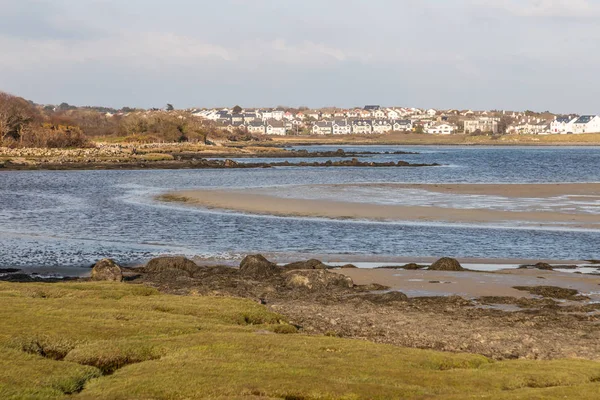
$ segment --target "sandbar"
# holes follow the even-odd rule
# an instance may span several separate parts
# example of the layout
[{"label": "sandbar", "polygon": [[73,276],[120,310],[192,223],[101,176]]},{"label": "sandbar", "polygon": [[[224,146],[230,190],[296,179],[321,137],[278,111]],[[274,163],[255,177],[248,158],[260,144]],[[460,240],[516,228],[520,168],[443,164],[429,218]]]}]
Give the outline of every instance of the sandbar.
[{"label": "sandbar", "polygon": [[[211,209],[218,209],[265,215],[386,221],[462,223],[468,224],[523,225],[529,227],[540,227],[590,229],[600,229],[600,214],[546,210],[542,211],[519,211],[431,206],[364,203],[323,199],[305,199],[289,197],[278,197],[266,189],[203,189],[174,192],[158,197],[164,201],[174,201]],[[487,185],[471,184],[433,185],[376,184],[399,188],[416,188],[427,191],[454,194],[476,194],[494,196],[506,196],[536,198],[564,196],[584,196],[589,201],[600,200],[600,184],[595,183],[587,184],[543,184],[521,185],[503,184]]]}]

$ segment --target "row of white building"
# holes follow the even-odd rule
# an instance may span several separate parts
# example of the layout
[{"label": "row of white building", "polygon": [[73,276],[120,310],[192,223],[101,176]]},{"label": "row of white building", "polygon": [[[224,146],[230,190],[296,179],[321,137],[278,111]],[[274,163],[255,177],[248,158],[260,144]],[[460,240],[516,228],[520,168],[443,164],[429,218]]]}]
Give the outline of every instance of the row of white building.
[{"label": "row of white building", "polygon": [[549,130],[542,133],[555,134],[571,134],[594,133],[600,133],[600,116],[594,115],[584,115],[577,117],[557,117],[554,121],[550,123]]}]

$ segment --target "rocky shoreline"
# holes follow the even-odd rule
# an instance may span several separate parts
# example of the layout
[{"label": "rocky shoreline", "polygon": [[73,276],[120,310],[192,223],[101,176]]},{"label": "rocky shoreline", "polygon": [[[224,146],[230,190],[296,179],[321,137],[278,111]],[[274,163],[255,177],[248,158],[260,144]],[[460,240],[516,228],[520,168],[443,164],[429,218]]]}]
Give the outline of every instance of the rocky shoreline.
[{"label": "rocky shoreline", "polygon": [[120,160],[97,162],[90,160],[82,162],[17,162],[9,160],[0,163],[0,170],[17,170],[21,171],[42,170],[129,170],[152,169],[249,169],[283,167],[426,167],[437,166],[441,164],[426,164],[410,163],[405,161],[389,162],[363,162],[354,158],[352,160],[317,162],[303,162],[295,163],[287,161],[277,162],[240,163],[230,159],[223,160],[203,159],[160,161],[148,161]]},{"label": "rocky shoreline", "polygon": [[[343,271],[357,271],[354,265],[333,268],[317,260],[302,261],[280,266],[259,255],[245,257],[238,269],[227,266],[203,266],[183,257],[163,257],[152,260],[143,267],[133,268],[121,267],[111,260],[103,260],[96,264],[91,273],[91,280],[124,281],[128,284],[147,285],[166,293],[187,296],[222,296],[252,299],[285,316],[300,332],[360,339],[406,347],[481,354],[499,360],[523,358],[528,359],[553,359],[575,357],[596,360],[600,359],[600,304],[586,301],[586,297],[576,290],[550,286],[514,287],[522,293],[522,297],[488,296],[469,298],[453,295],[445,296],[411,297],[378,283],[357,284]],[[456,274],[470,274],[455,259],[444,258],[431,265],[410,264],[400,267],[407,271],[418,269]],[[540,264],[540,272],[553,273]],[[14,281],[23,274],[13,271]],[[3,274],[2,280],[12,280],[6,278],[8,274]],[[25,281],[39,281],[35,277]]]}]

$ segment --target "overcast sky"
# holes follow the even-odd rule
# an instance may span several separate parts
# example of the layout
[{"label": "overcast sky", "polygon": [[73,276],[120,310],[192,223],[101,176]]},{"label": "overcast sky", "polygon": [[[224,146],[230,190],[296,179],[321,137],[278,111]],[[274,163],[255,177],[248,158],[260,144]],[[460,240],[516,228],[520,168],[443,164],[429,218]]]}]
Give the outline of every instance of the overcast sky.
[{"label": "overcast sky", "polygon": [[600,0],[216,0],[52,0],[0,0],[0,89],[43,103],[67,103],[81,105],[160,107],[169,102],[177,107],[233,105],[252,106],[351,106],[369,104],[444,108],[499,109],[589,113],[600,113]]}]

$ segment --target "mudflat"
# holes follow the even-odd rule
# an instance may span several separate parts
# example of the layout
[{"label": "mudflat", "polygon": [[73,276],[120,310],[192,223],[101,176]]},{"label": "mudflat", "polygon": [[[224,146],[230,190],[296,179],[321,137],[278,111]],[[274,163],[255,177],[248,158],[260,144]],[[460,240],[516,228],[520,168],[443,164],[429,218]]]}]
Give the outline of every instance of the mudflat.
[{"label": "mudflat", "polygon": [[[520,211],[412,205],[380,204],[320,199],[304,199],[289,197],[279,197],[271,193],[269,189],[205,189],[175,192],[159,197],[166,201],[177,201],[202,207],[229,210],[266,215],[316,217],[340,219],[358,219],[461,223],[497,223],[526,222],[534,226],[562,227],[592,229],[600,229],[600,214],[548,210],[540,211],[534,210]],[[524,198],[547,198],[563,196],[583,197],[588,201],[600,200],[600,183],[595,183],[584,184],[540,184],[524,185],[500,184],[496,185],[484,184],[421,185],[401,184],[378,184],[370,186],[394,189],[416,189],[432,192],[454,194],[467,194]],[[329,185],[333,188],[349,187],[357,185]]]}]

